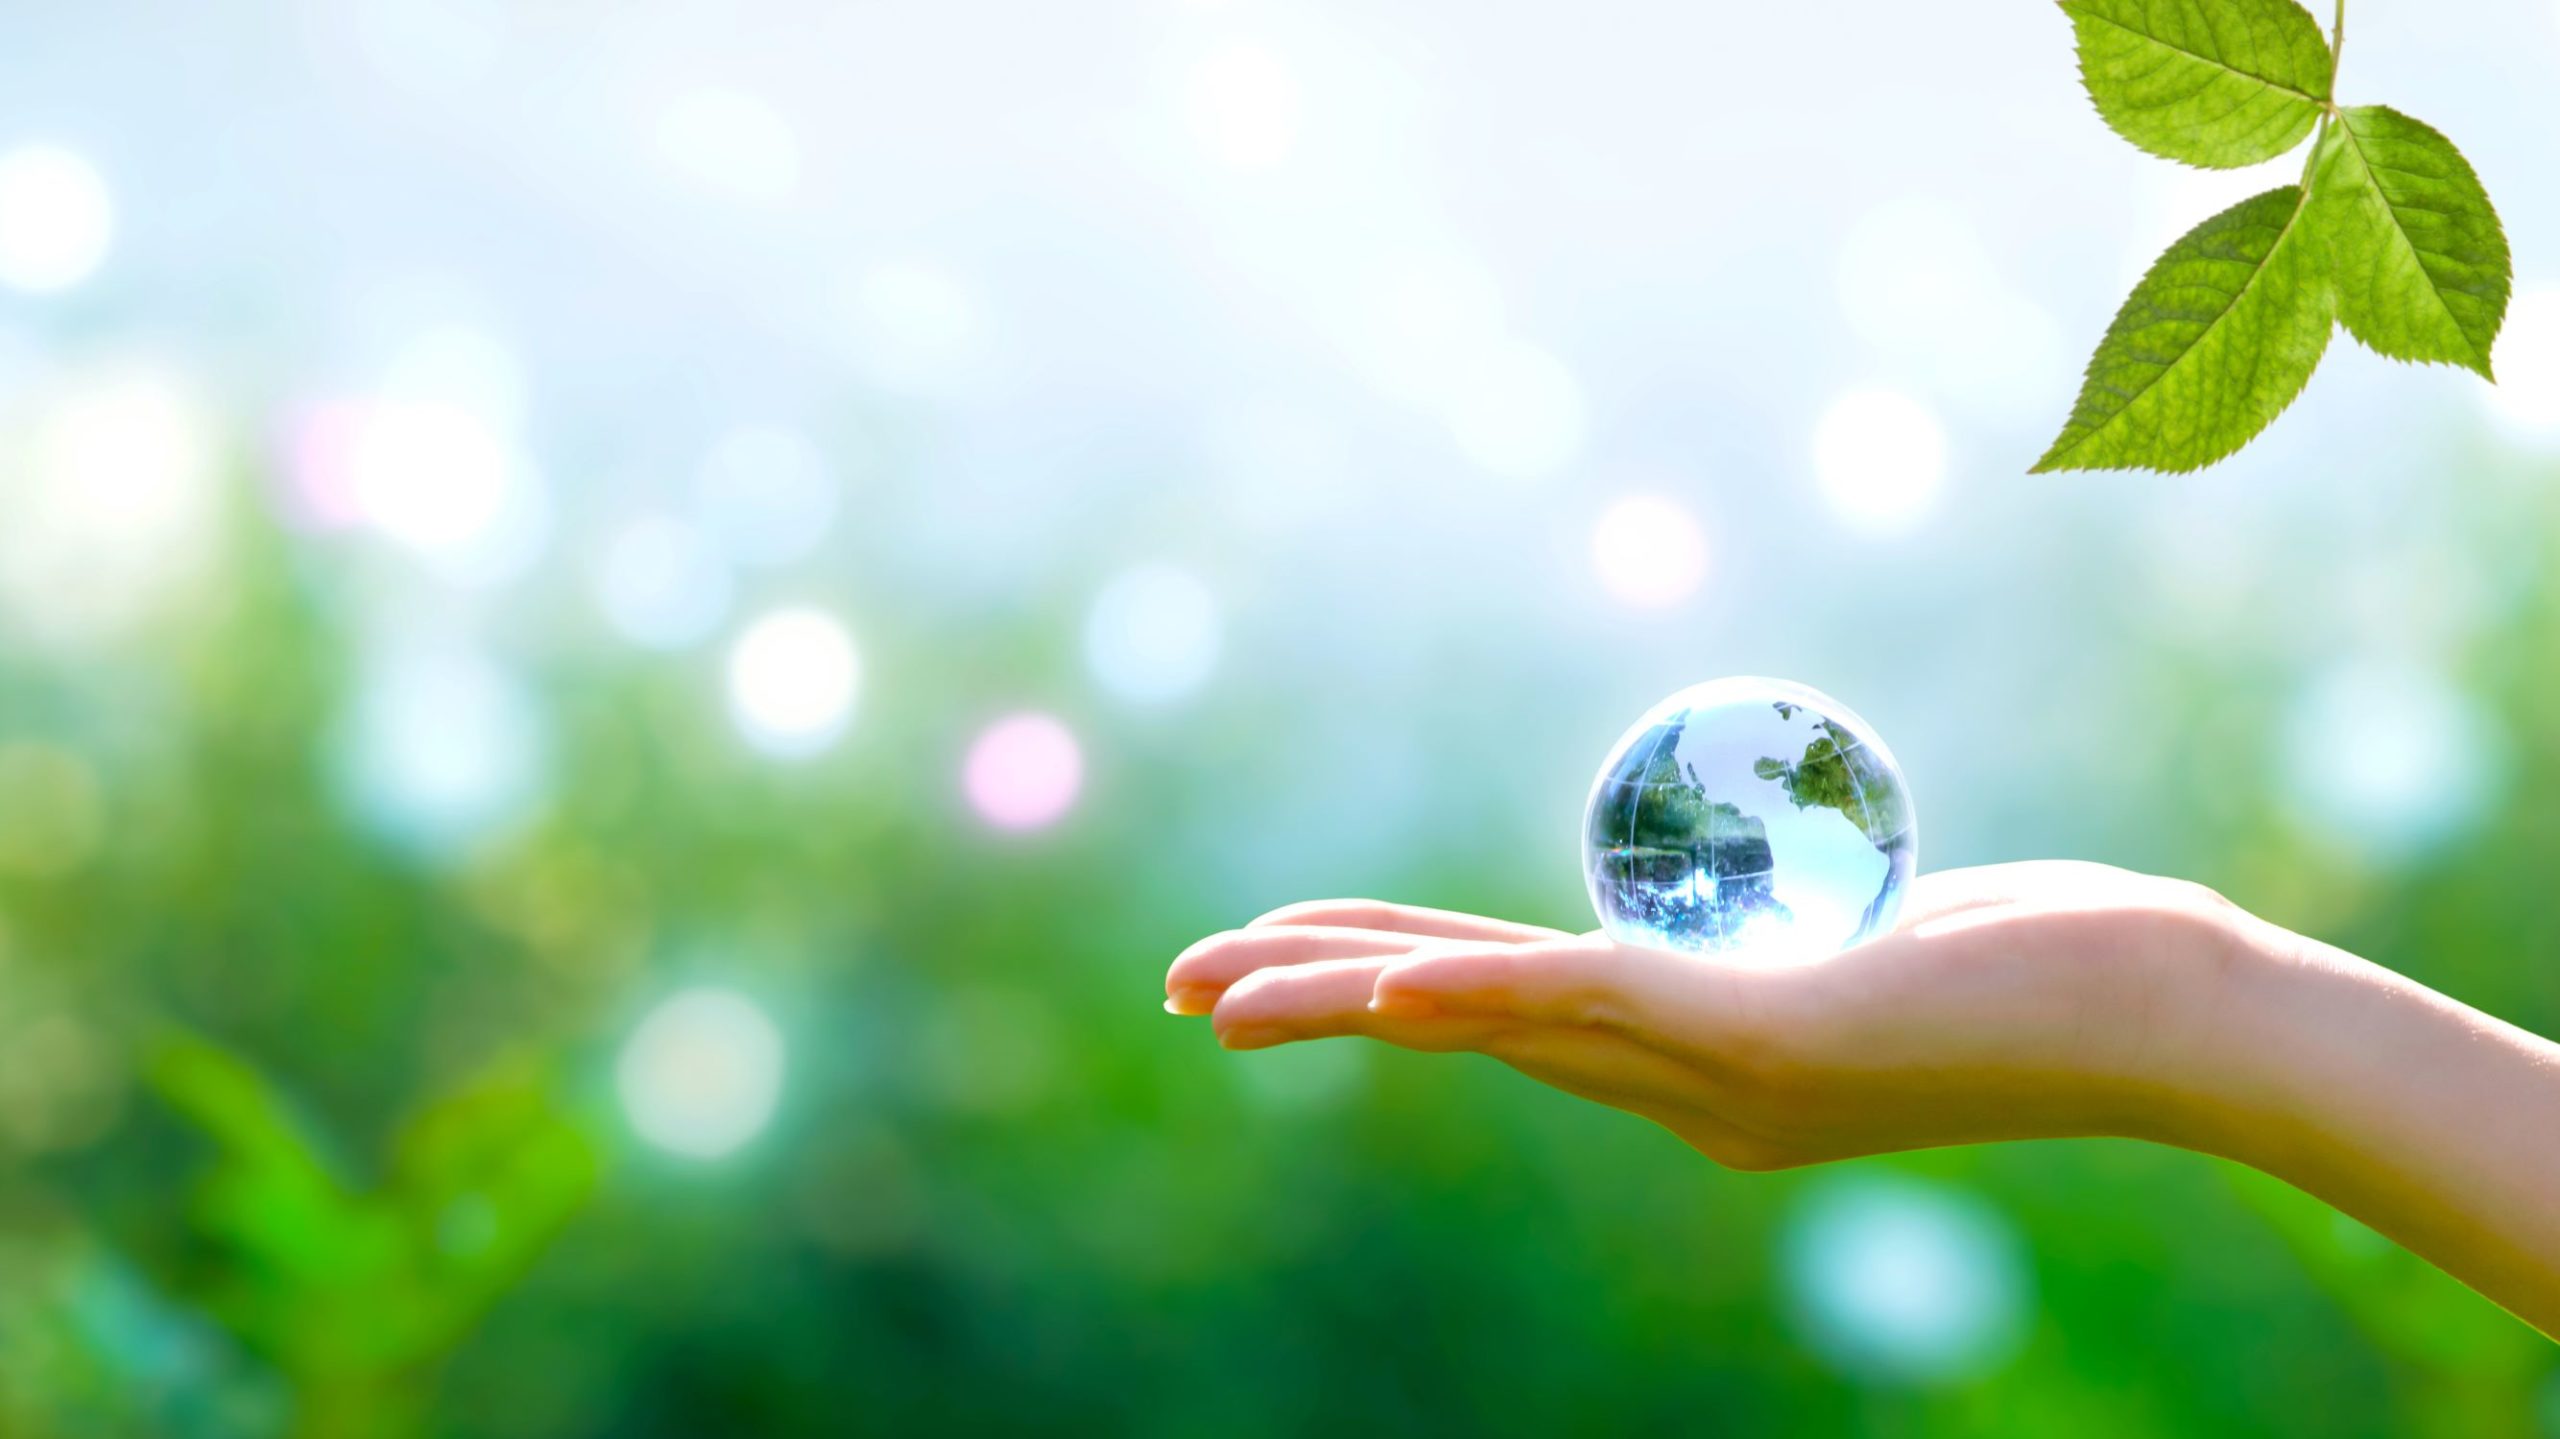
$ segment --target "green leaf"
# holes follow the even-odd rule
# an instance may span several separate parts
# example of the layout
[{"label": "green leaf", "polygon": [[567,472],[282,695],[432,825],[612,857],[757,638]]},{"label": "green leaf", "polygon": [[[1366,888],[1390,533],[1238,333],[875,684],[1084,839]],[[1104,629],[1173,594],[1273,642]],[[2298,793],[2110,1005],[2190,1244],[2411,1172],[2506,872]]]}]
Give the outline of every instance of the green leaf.
[{"label": "green leaf", "polygon": [[2490,378],[2492,349],[2511,291],[2511,254],[2502,227],[2475,172],[2447,139],[2424,124],[2383,106],[2344,108],[2314,153],[2307,224],[2327,252],[2340,319],[2355,337],[2380,354],[2396,359],[2457,364]]},{"label": "green leaf", "polygon": [[2290,0],[2060,0],[2075,26],[2083,82],[2104,120],[2126,140],[2153,154],[2203,167],[2232,168],[2264,161],[2290,150],[2309,134],[2328,101],[2334,65],[2329,47],[2313,17]]},{"label": "green leaf", "polygon": [[2265,428],[2300,392],[2326,349],[2335,308],[2317,245],[2305,241],[2301,188],[2288,185],[2247,200],[2209,219],[2178,240],[2157,260],[2121,308],[2089,363],[2084,385],[2064,429],[2033,471],[2076,469],[2194,470],[2224,458]]}]

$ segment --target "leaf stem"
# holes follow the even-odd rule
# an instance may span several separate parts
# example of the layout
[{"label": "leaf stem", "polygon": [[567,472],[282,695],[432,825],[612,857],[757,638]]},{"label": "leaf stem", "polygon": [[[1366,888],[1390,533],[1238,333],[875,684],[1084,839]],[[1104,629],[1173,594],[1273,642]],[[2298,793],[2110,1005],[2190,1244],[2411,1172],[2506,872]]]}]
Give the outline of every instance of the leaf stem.
[{"label": "leaf stem", "polygon": [[2330,104],[2334,107],[2336,100],[2335,93],[2336,81],[2343,54],[2344,32],[2344,10],[2345,0],[2335,0],[2333,15],[2332,64]]}]

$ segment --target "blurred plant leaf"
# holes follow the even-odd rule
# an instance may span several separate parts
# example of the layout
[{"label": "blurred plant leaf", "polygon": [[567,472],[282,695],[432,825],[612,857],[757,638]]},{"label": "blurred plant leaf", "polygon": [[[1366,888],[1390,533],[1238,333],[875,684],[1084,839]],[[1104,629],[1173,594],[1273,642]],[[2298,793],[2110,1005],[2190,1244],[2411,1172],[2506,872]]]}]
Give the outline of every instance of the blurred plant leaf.
[{"label": "blurred plant leaf", "polygon": [[2311,133],[2329,98],[2333,55],[2315,19],[2292,0],[2222,0],[2209,4],[2144,0],[2062,0],[2074,26],[2083,83],[2104,120],[2122,137],[2151,154],[2201,167],[2228,168],[2258,163],[2289,151]]},{"label": "blurred plant leaf", "polygon": [[2265,428],[2301,391],[2325,350],[2332,326],[2333,300],[2320,267],[2320,251],[2299,235],[2304,207],[2300,187],[2286,186],[2243,202],[2195,227],[2160,257],[2126,300],[2093,356],[2071,418],[2035,470],[2094,469],[2195,470],[2227,456]]},{"label": "blurred plant leaf", "polygon": [[385,1184],[357,1193],[332,1173],[280,1094],[242,1060],[201,1039],[181,1038],[163,1043],[150,1069],[155,1087],[172,1108],[204,1132],[217,1148],[215,1163],[200,1185],[191,1215],[213,1250],[204,1301],[232,1330],[290,1374],[344,1388],[345,1381],[410,1372],[449,1350],[529,1266],[591,1195],[600,1169],[596,1146],[557,1102],[543,1070],[524,1061],[500,1064],[423,1107],[394,1138]]},{"label": "blurred plant leaf", "polygon": [[2508,241],[2483,186],[2461,153],[2439,132],[2385,106],[2345,108],[2325,133],[2313,159],[2311,226],[2328,249],[2328,265],[2338,292],[2338,317],[2351,334],[2378,353],[2396,359],[2457,364],[2491,379],[2491,347],[2502,322],[2511,286]]}]

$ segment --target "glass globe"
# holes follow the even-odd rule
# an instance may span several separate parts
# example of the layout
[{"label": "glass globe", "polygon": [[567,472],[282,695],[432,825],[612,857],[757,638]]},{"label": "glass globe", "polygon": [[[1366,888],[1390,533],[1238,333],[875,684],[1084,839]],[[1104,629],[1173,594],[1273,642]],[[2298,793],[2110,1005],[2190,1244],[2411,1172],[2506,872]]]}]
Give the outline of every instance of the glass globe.
[{"label": "glass globe", "polygon": [[1642,717],[1613,748],[1590,793],[1584,828],[1586,876],[1602,930],[1620,942],[1765,962],[1798,962],[1820,958],[1891,928],[1916,867],[1916,825],[1907,783],[1881,739],[1849,709],[1815,690],[1785,681],[1740,677],[1710,681],[1676,693]]}]

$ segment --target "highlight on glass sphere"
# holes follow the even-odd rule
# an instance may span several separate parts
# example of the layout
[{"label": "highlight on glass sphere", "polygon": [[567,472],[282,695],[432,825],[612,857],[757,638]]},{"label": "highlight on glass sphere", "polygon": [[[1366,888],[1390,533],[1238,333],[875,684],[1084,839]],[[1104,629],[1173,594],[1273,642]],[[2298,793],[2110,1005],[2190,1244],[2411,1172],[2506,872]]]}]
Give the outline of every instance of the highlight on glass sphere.
[{"label": "highlight on glass sphere", "polygon": [[1916,823],[1906,780],[1879,736],[1844,705],[1808,687],[1784,681],[1736,676],[1692,686],[1653,707],[1615,746],[1594,783],[1584,825],[1585,874],[1602,929],[1618,942],[1772,963],[1814,961],[1891,928],[1916,867]]}]

